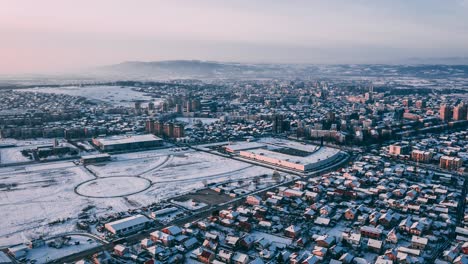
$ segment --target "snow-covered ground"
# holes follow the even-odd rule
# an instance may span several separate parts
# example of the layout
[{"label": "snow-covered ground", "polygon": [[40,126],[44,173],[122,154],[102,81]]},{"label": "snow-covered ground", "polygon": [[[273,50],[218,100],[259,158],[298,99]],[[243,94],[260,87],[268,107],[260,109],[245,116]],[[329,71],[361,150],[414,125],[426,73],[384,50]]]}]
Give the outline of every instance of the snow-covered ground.
[{"label": "snow-covered ground", "polygon": [[[163,149],[150,151],[116,155],[112,161],[88,166],[90,172],[84,167],[65,161],[0,168],[0,210],[2,214],[0,233],[0,246],[15,244],[40,235],[49,236],[75,230],[78,216],[86,207],[95,206],[87,212],[92,218],[142,207],[166,199],[198,189],[204,188],[205,184],[249,179],[265,174],[271,175],[274,170],[202,152]],[[87,195],[97,197],[118,195],[123,197],[101,198],[85,197]]]},{"label": "snow-covered ground", "polygon": [[147,180],[142,178],[134,177],[105,177],[86,182],[78,187],[76,190],[79,194],[93,198],[104,198],[111,197],[126,196],[142,191],[150,186],[151,183]]},{"label": "snow-covered ground", "polygon": [[6,245],[24,242],[24,239],[34,238],[40,235],[46,236],[59,233],[73,230],[74,225],[68,220],[63,224],[51,224],[55,221],[71,218],[76,218],[81,209],[87,206],[88,202],[85,198],[77,195],[73,192],[74,186],[84,181],[93,179],[92,175],[88,174],[82,167],[78,167],[70,162],[61,162],[58,163],[1,168],[0,173],[0,210],[2,213],[2,221],[0,231],[0,245]]},{"label": "snow-covered ground", "polygon": [[188,199],[190,200],[182,201],[176,201],[172,200],[171,202],[175,204],[183,207],[190,210],[197,210],[203,208],[207,206],[207,204],[203,203],[201,203],[197,202],[192,199]]},{"label": "snow-covered ground", "polygon": [[7,164],[25,162],[32,161],[29,158],[22,155],[21,150],[22,150],[28,147],[13,147],[11,148],[0,148],[0,164]]},{"label": "snow-covered ground", "polygon": [[34,88],[18,90],[18,91],[22,91],[37,92],[46,93],[65,94],[75,96],[83,96],[89,99],[97,100],[107,102],[116,105],[126,106],[130,107],[134,105],[133,100],[139,100],[152,101],[156,103],[160,103],[160,100],[151,98],[143,93],[134,90],[130,87],[108,86],[98,85],[100,86],[76,86],[54,87],[46,87]]},{"label": "snow-covered ground", "polygon": [[54,260],[73,254],[77,253],[99,246],[101,243],[94,240],[84,236],[79,236],[73,235],[69,241],[59,249],[46,245],[36,248],[34,248],[28,251],[26,258],[32,260],[36,260],[38,264],[43,263],[47,263]]},{"label": "snow-covered ground", "polygon": [[19,140],[7,138],[8,139],[0,139],[0,144],[9,145],[7,144],[17,145],[14,147],[0,148],[0,164],[7,164],[25,162],[32,161],[21,154],[21,150],[33,148],[37,146],[48,145],[53,145],[53,139],[39,139],[23,140]]},{"label": "snow-covered ground", "polygon": [[97,176],[101,177],[118,176],[136,176],[145,172],[146,171],[157,168],[169,160],[170,156],[160,156],[156,157],[142,158],[131,159],[127,159],[117,158],[116,162],[104,163],[93,165],[88,166],[88,170],[89,169],[94,172]]}]

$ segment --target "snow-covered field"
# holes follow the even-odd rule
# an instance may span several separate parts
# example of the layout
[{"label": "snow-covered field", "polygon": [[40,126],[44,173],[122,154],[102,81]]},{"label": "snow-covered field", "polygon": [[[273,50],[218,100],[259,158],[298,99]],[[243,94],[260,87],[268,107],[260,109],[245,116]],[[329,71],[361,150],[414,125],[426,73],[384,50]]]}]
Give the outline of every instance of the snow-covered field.
[{"label": "snow-covered field", "polygon": [[82,167],[78,167],[70,162],[60,162],[47,164],[1,168],[0,171],[0,210],[2,213],[2,219],[0,231],[0,245],[6,245],[24,242],[24,239],[33,238],[42,235],[46,236],[58,233],[69,231],[73,229],[73,225],[68,221],[64,224],[52,224],[53,221],[61,220],[71,218],[76,218],[81,209],[87,206],[88,202],[85,198],[77,195],[73,192],[74,186],[84,181],[93,179],[92,175],[88,174]]},{"label": "snow-covered field", "polygon": [[105,164],[101,164],[91,165],[87,167],[99,177],[120,176],[136,176],[145,172],[156,168],[162,165],[167,162],[170,156],[156,156],[158,157],[141,158],[137,158],[123,159],[117,158],[117,162],[112,162]]},{"label": "snow-covered field", "polygon": [[188,151],[181,152],[168,149],[117,155],[110,162],[88,166],[89,171],[84,167],[65,161],[0,168],[0,210],[3,214],[0,230],[0,246],[24,242],[28,238],[33,238],[41,235],[48,236],[74,230],[79,215],[88,206],[95,206],[87,212],[92,217],[96,217],[137,208],[201,188],[206,184],[251,178],[265,174],[272,174],[273,170],[202,152]]},{"label": "snow-covered field", "polygon": [[150,186],[152,184],[147,180],[142,178],[134,177],[105,177],[86,182],[78,186],[76,190],[80,195],[86,196],[92,198],[108,198],[113,197],[126,196],[142,191]]},{"label": "snow-covered field", "polygon": [[0,139],[0,144],[4,144],[6,145],[10,144],[17,145],[14,147],[0,148],[0,164],[6,164],[26,162],[31,161],[31,160],[21,154],[21,150],[33,148],[37,146],[46,145],[53,145],[53,139],[39,139],[23,140],[19,140],[7,138],[8,139]]},{"label": "snow-covered field", "polygon": [[49,247],[48,245],[44,245],[40,247],[29,250],[26,256],[27,259],[36,260],[38,264],[45,263],[73,254],[77,253],[99,246],[101,242],[96,242],[96,241],[85,236],[80,236],[72,235],[67,243],[58,249],[53,247]]},{"label": "snow-covered field", "polygon": [[32,161],[30,159],[22,155],[21,150],[22,150],[28,147],[14,147],[10,148],[0,148],[0,164],[5,164],[16,163]]},{"label": "snow-covered field", "polygon": [[158,103],[161,101],[152,98],[140,92],[132,90],[131,87],[107,86],[100,85],[98,86],[76,86],[54,87],[47,87],[24,89],[18,91],[22,91],[37,92],[46,93],[65,94],[75,96],[84,96],[90,99],[102,101],[110,103],[117,105],[126,106],[132,106],[134,100],[139,100],[152,101]]}]

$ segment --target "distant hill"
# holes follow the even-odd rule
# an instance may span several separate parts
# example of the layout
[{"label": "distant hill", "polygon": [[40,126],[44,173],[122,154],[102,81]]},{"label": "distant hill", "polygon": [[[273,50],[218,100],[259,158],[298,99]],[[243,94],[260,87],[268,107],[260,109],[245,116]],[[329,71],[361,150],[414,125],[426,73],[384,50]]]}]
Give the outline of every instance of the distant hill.
[{"label": "distant hill", "polygon": [[414,58],[409,58],[407,62],[410,63],[416,64],[437,65],[468,65],[468,57],[442,57],[426,58],[412,57]]},{"label": "distant hill", "polygon": [[93,75],[103,77],[114,77],[120,79],[209,79],[250,78],[293,78],[316,77],[413,77],[433,79],[450,77],[454,76],[468,78],[468,65],[453,65],[416,63],[401,65],[375,64],[353,64],[331,65],[293,64],[249,64],[191,60],[175,60],[173,61],[160,61],[150,62],[130,61],[117,64],[100,67],[90,72]]},{"label": "distant hill", "polygon": [[153,78],[226,78],[252,75],[253,76],[263,75],[262,73],[273,70],[279,70],[279,68],[268,65],[255,65],[235,63],[227,63],[207,61],[191,60],[175,60],[173,61],[161,61],[149,62],[129,61],[114,65],[104,66],[96,69],[96,73],[100,74],[115,75],[124,75],[128,76],[141,77],[145,76]]}]

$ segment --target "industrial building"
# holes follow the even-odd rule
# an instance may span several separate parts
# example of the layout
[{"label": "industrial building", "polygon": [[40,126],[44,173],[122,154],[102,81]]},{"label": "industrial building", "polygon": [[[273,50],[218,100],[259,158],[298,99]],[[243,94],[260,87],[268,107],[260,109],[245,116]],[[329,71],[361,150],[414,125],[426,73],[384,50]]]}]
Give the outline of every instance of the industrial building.
[{"label": "industrial building", "polygon": [[129,136],[127,135],[121,136],[117,136],[101,138],[95,138],[92,140],[93,144],[103,151],[114,151],[129,150],[150,148],[162,146],[163,144],[163,140],[155,135],[149,134],[143,135],[133,135]]},{"label": "industrial building", "polygon": [[309,171],[314,169],[318,169],[321,167],[331,163],[336,162],[342,158],[343,158],[342,153],[338,149],[323,147],[321,149],[308,156],[303,157],[290,155],[281,153],[276,151],[265,149],[256,149],[244,151],[240,151],[239,156],[270,164],[277,166],[300,171]]},{"label": "industrial building", "polygon": [[106,153],[101,153],[103,154],[88,155],[82,156],[80,160],[81,163],[85,165],[90,164],[101,162],[108,161],[112,158],[111,157],[110,155]]},{"label": "industrial building", "polygon": [[126,234],[136,232],[145,229],[150,223],[152,221],[145,216],[140,214],[133,216],[129,217],[112,222],[105,224],[105,228],[110,232],[117,235]]},{"label": "industrial building", "polygon": [[258,142],[240,142],[224,146],[226,151],[232,153],[237,154],[241,157],[276,166],[303,172],[321,168],[334,162],[338,162],[346,155],[338,149],[322,146],[310,144],[305,144],[293,141],[280,139],[266,138]]}]

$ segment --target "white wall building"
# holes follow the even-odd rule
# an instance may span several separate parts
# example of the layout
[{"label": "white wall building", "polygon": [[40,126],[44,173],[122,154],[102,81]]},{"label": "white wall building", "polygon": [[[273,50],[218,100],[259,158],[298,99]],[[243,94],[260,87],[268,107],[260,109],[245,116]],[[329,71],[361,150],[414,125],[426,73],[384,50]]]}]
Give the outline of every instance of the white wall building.
[{"label": "white wall building", "polygon": [[112,222],[105,224],[105,228],[110,232],[114,234],[125,234],[139,231],[147,227],[151,221],[146,216],[142,215],[137,215],[133,216],[122,219]]}]

